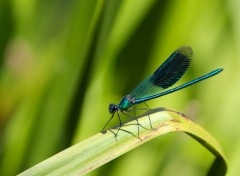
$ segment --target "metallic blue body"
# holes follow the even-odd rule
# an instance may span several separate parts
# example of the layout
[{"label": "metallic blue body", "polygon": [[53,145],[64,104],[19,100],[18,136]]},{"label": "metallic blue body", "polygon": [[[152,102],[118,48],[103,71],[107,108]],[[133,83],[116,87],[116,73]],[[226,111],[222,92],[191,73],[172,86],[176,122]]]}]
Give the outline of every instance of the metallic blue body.
[{"label": "metallic blue body", "polygon": [[111,114],[114,110],[116,111],[120,110],[120,112],[125,111],[133,105],[137,104],[156,98],[172,93],[199,82],[203,80],[213,76],[219,73],[224,69],[221,68],[217,69],[207,74],[193,80],[184,84],[169,90],[165,91],[164,90],[176,83],[184,74],[188,68],[192,59],[193,52],[191,47],[185,46],[181,47],[171,54],[167,60],[150,76],[144,80],[138,85],[126,96],[122,99],[118,105],[112,104],[108,107]]},{"label": "metallic blue body", "polygon": [[[219,73],[224,70],[221,68],[217,69],[207,74],[193,80],[184,84],[169,90],[165,91],[164,90],[176,83],[184,74],[188,68],[192,59],[193,52],[191,47],[184,46],[181,47],[171,54],[167,60],[150,76],[144,80],[137,86],[126,96],[122,99],[118,105],[114,104],[109,104],[109,111],[112,115],[111,119],[107,123],[113,118],[114,113],[119,111],[123,112],[128,110],[132,105],[140,103],[159,97],[172,93],[199,82],[203,80],[211,77]],[[118,113],[118,117],[121,125],[120,117]],[[103,127],[105,128],[107,124]]]},{"label": "metallic blue body", "polygon": [[126,96],[122,99],[118,105],[114,104],[109,104],[109,111],[112,115],[108,121],[103,128],[104,129],[114,116],[115,112],[117,112],[120,125],[122,127],[122,122],[120,116],[119,111],[127,115],[124,111],[126,111],[132,106],[136,104],[140,103],[156,98],[169,94],[182,89],[189,86],[197,83],[203,80],[211,77],[219,73],[224,70],[221,68],[217,69],[207,74],[193,80],[177,87],[164,91],[166,89],[176,83],[184,74],[188,68],[192,59],[193,52],[191,47],[183,46],[178,49],[172,53],[169,57],[153,74],[139,84]]}]

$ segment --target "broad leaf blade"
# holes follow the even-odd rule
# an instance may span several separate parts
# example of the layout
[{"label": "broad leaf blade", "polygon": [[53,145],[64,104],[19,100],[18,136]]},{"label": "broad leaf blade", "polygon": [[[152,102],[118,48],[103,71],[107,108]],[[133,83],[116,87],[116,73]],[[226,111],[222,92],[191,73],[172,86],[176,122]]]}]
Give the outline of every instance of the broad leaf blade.
[{"label": "broad leaf blade", "polygon": [[[99,133],[55,155],[20,174],[20,176],[32,175],[83,175],[118,157],[144,143],[158,136],[171,132],[182,131],[188,134],[198,141],[212,153],[216,156],[216,160],[210,169],[208,174],[225,175],[227,168],[226,160],[221,148],[218,143],[209,133],[182,114],[177,112],[161,108],[150,111],[151,122],[154,129],[150,130],[139,127],[139,132],[141,140],[126,132],[121,130],[119,132],[116,140],[113,133],[117,129],[112,129],[104,134],[103,133]],[[138,134],[138,126],[136,125],[136,121],[131,121],[126,123],[123,129],[132,133],[137,136]],[[148,115],[139,118],[139,122],[143,126],[150,129],[150,125]]]}]

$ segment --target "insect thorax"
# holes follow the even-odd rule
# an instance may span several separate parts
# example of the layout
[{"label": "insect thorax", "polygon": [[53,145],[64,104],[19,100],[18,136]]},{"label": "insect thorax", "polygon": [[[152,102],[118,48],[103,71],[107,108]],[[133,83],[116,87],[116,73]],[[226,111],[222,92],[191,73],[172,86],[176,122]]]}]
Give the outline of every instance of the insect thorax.
[{"label": "insect thorax", "polygon": [[124,97],[119,104],[119,108],[121,111],[126,110],[132,106],[134,103],[135,105],[135,99],[131,97],[128,95]]}]

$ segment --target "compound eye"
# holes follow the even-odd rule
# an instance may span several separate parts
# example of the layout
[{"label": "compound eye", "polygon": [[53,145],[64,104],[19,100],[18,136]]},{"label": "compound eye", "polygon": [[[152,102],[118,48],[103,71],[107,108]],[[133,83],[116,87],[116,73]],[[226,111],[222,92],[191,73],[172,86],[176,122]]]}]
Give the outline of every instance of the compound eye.
[{"label": "compound eye", "polygon": [[111,114],[117,111],[118,109],[117,105],[113,104],[110,104],[109,107],[109,111]]}]

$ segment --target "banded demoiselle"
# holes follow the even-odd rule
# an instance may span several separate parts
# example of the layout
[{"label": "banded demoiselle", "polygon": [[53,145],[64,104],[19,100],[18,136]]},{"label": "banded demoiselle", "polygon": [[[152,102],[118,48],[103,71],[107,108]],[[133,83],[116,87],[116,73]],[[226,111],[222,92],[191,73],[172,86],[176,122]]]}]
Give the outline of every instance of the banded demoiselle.
[{"label": "banded demoiselle", "polygon": [[160,97],[174,92],[199,82],[203,80],[212,77],[224,70],[221,68],[216,69],[207,74],[204,75],[184,84],[174,88],[164,91],[164,90],[168,88],[177,82],[181,78],[188,68],[192,59],[193,51],[191,47],[187,46],[183,46],[174,51],[164,63],[150,76],[144,80],[138,85],[127,95],[122,99],[118,105],[114,104],[109,104],[109,111],[112,115],[111,117],[105,125],[103,129],[103,132],[109,122],[111,121],[117,111],[120,126],[120,130],[122,123],[119,112],[129,116],[136,119],[124,112],[128,112],[130,107],[136,104],[142,103],[152,99]]}]

